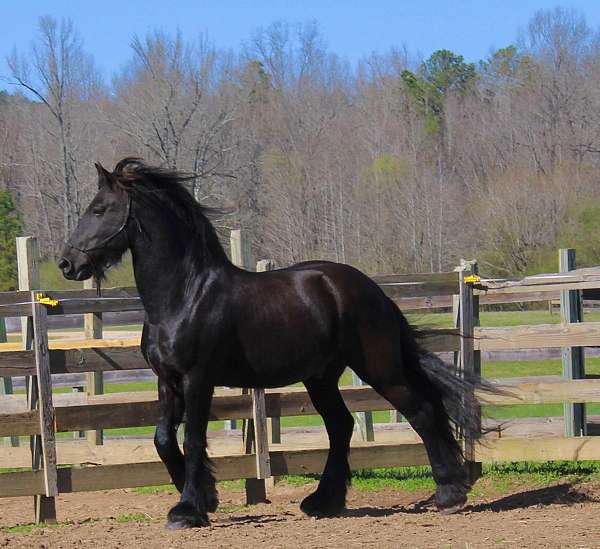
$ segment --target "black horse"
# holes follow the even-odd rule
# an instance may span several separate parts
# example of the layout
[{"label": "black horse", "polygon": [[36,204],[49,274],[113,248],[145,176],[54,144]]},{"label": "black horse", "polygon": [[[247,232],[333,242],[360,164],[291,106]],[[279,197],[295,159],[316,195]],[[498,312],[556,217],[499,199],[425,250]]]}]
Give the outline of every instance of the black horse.
[{"label": "black horse", "polygon": [[[219,501],[208,456],[206,433],[214,386],[277,387],[303,382],[317,411],[322,415],[330,441],[328,459],[317,489],[300,503],[302,511],[311,516],[333,516],[343,511],[351,474],[347,458],[354,422],[340,394],[337,381],[347,365],[406,417],[425,444],[437,486],[436,501],[439,510],[450,512],[462,508],[470,487],[459,445],[453,434],[453,423],[472,435],[478,428],[473,390],[480,381],[457,377],[449,367],[418,345],[414,332],[398,308],[371,279],[351,266],[317,260],[270,272],[256,273],[239,269],[229,261],[207,216],[209,210],[196,202],[184,185],[187,175],[146,165],[138,159],[127,158],[118,163],[111,174],[97,163],[99,189],[65,247],[58,265],[67,279],[79,280],[100,276],[130,248],[137,286],[146,313],[141,346],[145,358],[158,377],[160,416],[155,433],[155,446],[182,498],[168,513],[168,527],[192,527],[209,525],[207,513],[215,511]],[[176,431],[185,413],[184,454],[177,444]]]}]

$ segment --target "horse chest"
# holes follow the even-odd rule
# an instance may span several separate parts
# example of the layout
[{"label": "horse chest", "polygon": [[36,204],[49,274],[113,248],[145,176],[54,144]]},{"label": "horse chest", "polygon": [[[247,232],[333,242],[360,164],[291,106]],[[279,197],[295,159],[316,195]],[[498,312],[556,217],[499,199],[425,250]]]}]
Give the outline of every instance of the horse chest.
[{"label": "horse chest", "polygon": [[155,372],[160,376],[173,373],[184,374],[194,366],[199,367],[202,362],[202,349],[208,346],[202,344],[202,334],[192,334],[163,327],[149,327],[144,334],[143,343],[144,354]]}]

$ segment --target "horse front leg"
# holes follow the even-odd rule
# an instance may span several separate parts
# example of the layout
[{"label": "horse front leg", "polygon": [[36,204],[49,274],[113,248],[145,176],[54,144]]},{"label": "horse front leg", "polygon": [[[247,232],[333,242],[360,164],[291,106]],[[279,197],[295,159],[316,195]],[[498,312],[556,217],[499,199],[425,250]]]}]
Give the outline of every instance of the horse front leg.
[{"label": "horse front leg", "polygon": [[184,411],[184,401],[181,383],[176,386],[169,384],[159,377],[158,384],[159,408],[159,419],[157,423],[154,440],[156,450],[167,469],[177,489],[181,494],[183,490],[185,478],[185,460],[177,441],[177,429],[182,420]]},{"label": "horse front leg", "polygon": [[208,526],[209,522],[207,513],[216,507],[216,497],[215,482],[207,452],[207,428],[214,387],[197,374],[190,374],[184,378],[184,394],[186,419],[184,445],[185,469],[185,479],[180,501],[169,511],[167,526],[171,528],[182,528]]}]

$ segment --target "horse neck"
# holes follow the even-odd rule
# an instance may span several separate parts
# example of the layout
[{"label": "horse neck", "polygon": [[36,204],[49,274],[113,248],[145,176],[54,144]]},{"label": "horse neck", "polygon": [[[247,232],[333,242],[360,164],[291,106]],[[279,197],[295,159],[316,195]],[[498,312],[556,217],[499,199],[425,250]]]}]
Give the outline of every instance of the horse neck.
[{"label": "horse neck", "polygon": [[204,282],[210,272],[223,271],[234,268],[225,255],[211,253],[205,241],[200,237],[190,235],[190,230],[176,223],[162,212],[134,205],[133,222],[128,228],[128,234],[132,256],[135,281],[145,310],[151,322],[158,322],[162,318],[182,309],[182,303],[200,292]]}]

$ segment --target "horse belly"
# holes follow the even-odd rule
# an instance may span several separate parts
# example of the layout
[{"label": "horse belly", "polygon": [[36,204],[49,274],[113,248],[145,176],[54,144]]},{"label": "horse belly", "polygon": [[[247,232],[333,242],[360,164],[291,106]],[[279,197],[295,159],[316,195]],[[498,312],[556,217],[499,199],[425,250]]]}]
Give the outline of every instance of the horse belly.
[{"label": "horse belly", "polygon": [[306,353],[306,348],[296,353],[290,348],[291,352],[283,353],[277,353],[272,350],[256,356],[236,358],[220,369],[216,376],[215,385],[221,385],[237,387],[260,387],[269,388],[280,387],[300,382],[312,377],[320,377],[333,361],[333,352]]}]

